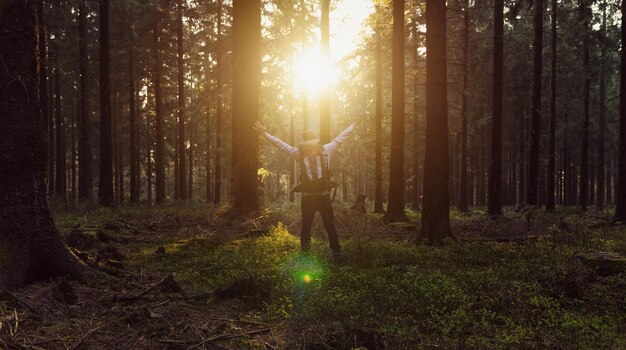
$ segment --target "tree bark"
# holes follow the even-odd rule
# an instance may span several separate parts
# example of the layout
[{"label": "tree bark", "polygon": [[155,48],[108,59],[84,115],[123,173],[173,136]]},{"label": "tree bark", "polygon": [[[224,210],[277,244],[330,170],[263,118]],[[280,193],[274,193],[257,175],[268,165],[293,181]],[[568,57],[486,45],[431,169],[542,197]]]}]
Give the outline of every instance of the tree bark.
[{"label": "tree bark", "polygon": [[220,204],[222,200],[222,156],[223,152],[222,148],[223,132],[223,123],[222,92],[223,85],[222,78],[222,28],[223,4],[221,0],[219,0],[218,3],[217,19],[216,52],[216,66],[215,70],[216,78],[216,88],[215,92],[216,112],[215,141],[216,139],[215,150],[215,172],[214,176],[215,182],[215,187],[213,193],[213,200],[216,205]]},{"label": "tree bark", "polygon": [[188,172],[188,179],[187,183],[188,187],[187,194],[188,195],[187,199],[191,202],[193,199],[193,169],[194,163],[193,159],[194,155],[194,141],[193,137],[194,133],[194,124],[193,117],[194,116],[190,115],[189,120],[189,148],[188,161],[189,165]]},{"label": "tree bark", "polygon": [[412,198],[411,210],[418,211],[420,208],[419,199],[420,195],[419,178],[420,180],[419,143],[419,79],[419,72],[418,68],[419,60],[419,55],[418,50],[419,46],[418,37],[418,23],[417,14],[414,13],[412,29],[413,43],[412,51],[413,65],[414,70],[413,75],[413,114],[412,118],[413,130],[413,167],[412,171],[413,175]]},{"label": "tree bark", "polygon": [[105,206],[114,206],[112,155],[112,138],[110,84],[109,40],[109,0],[100,0],[100,27],[99,31],[100,37],[100,136],[100,170],[98,200],[100,205]]},{"label": "tree bark", "polygon": [[54,82],[55,108],[54,107],[55,121],[55,128],[56,136],[55,171],[56,175],[55,180],[55,197],[63,203],[66,203],[66,163],[65,140],[65,124],[61,104],[61,82],[60,65],[57,59],[57,63],[54,72],[55,77]]},{"label": "tree bark", "polygon": [[90,109],[88,92],[90,88],[89,83],[88,70],[87,35],[86,0],[79,0],[79,49],[80,83],[80,129],[78,153],[79,153],[79,200],[90,203],[93,199],[92,156],[91,133],[91,126]]},{"label": "tree bark", "polygon": [[463,29],[463,54],[462,69],[463,81],[461,119],[461,160],[460,169],[459,192],[459,199],[457,207],[460,212],[468,212],[469,210],[467,192],[468,192],[467,175],[467,143],[468,121],[468,73],[469,51],[469,8],[468,1],[464,1],[463,20],[464,24]]},{"label": "tree bark", "polygon": [[426,43],[427,54],[426,65],[426,97],[427,113],[423,192],[422,226],[421,231],[422,236],[431,244],[441,244],[443,239],[451,236],[449,218],[449,209],[450,203],[448,187],[449,179],[448,127],[447,112],[446,19],[446,4],[444,0],[426,0],[426,22],[427,26]]},{"label": "tree bark", "polygon": [[[615,214],[615,218],[626,222],[626,51],[623,46],[620,53],[620,77],[619,100],[619,152],[618,165],[617,188],[615,198],[616,205]],[[621,42],[626,44],[626,1],[622,0],[621,7],[621,16],[622,20],[621,31]]]},{"label": "tree bark", "polygon": [[589,122],[590,118],[589,111],[590,96],[589,43],[589,17],[590,15],[588,5],[582,0],[581,3],[581,10],[583,18],[583,70],[584,74],[583,105],[582,145],[581,152],[580,175],[580,181],[579,204],[582,211],[586,211],[588,202],[589,178],[588,174],[589,162]]},{"label": "tree bark", "polygon": [[131,27],[130,30],[129,55],[128,67],[129,71],[129,107],[130,117],[129,121],[130,135],[130,201],[133,205],[139,203],[140,199],[139,181],[138,144],[137,115],[136,103],[135,74],[135,67],[134,63],[135,57],[135,43],[134,34]]},{"label": "tree bark", "polygon": [[551,211],[555,209],[555,184],[556,176],[555,171],[556,163],[555,159],[556,145],[556,117],[557,61],[557,19],[558,21],[557,10],[558,5],[557,0],[552,0],[551,5],[552,9],[551,28],[551,61],[550,90],[550,115],[549,138],[548,162],[546,192],[546,210]]},{"label": "tree bark", "polygon": [[[40,64],[39,79],[39,92],[42,117],[45,122],[46,136],[48,139],[50,147],[53,146],[53,135],[52,114],[50,110],[49,91],[49,84],[48,80],[49,70],[48,61],[47,38],[48,34],[45,19],[44,1],[38,3],[37,10],[39,20],[40,32],[38,36],[40,53],[39,60]],[[48,176],[54,175],[54,165],[51,160],[48,165]],[[49,192],[53,192],[53,180],[49,180]],[[50,155],[54,154],[51,147],[49,151]]]},{"label": "tree bark", "polygon": [[179,199],[183,200],[187,200],[186,148],[185,126],[186,112],[185,89],[184,68],[183,33],[184,35],[183,16],[183,4],[182,0],[178,0],[177,7],[177,18],[178,26],[177,30],[178,72],[178,145],[177,149],[178,157],[178,179],[179,184],[178,195]]},{"label": "tree bark", "polygon": [[55,226],[48,207],[46,174],[49,152],[46,136],[46,120],[40,109],[42,101],[39,70],[42,58],[40,48],[42,41],[39,35],[46,35],[40,32],[35,1],[17,1],[9,4],[0,10],[0,57],[3,57],[4,69],[0,70],[0,90],[4,92],[0,102],[0,115],[4,116],[0,128],[0,164],[4,164],[0,176],[0,245],[3,263],[0,269],[0,287],[15,288],[27,282],[68,274],[78,277],[85,276],[89,271],[66,248]]},{"label": "tree bark", "polygon": [[504,21],[503,16],[504,0],[495,0],[494,19],[494,42],[493,65],[493,78],[492,123],[491,156],[489,179],[488,212],[490,216],[497,216],[502,214],[502,201],[501,197],[502,177],[502,140],[503,118],[503,29]]},{"label": "tree bark", "polygon": [[539,164],[541,121],[541,108],[542,66],[543,38],[543,12],[544,4],[543,0],[535,0],[534,29],[534,41],[533,46],[534,62],[533,81],[532,104],[531,141],[529,155],[528,188],[527,189],[527,204],[533,206],[538,204],[537,200],[538,180]]},{"label": "tree bark", "polygon": [[165,154],[163,116],[161,82],[161,66],[162,64],[159,52],[161,30],[160,27],[160,15],[157,10],[153,31],[154,46],[153,47],[154,71],[155,107],[155,136],[156,140],[155,159],[155,170],[156,174],[155,181],[155,199],[156,203],[162,203],[165,199]]},{"label": "tree bark", "polygon": [[[375,81],[375,135],[376,139],[375,144],[375,183],[374,206],[374,213],[383,213],[384,210],[383,205],[382,180],[382,122],[383,118],[382,109],[382,61],[381,37],[382,35],[380,25],[377,21],[376,28],[376,37],[375,58],[376,62]],[[377,7],[377,12],[380,13],[380,8]]]},{"label": "tree bark", "polygon": [[404,212],[405,204],[404,152],[405,130],[404,122],[405,118],[404,114],[405,110],[404,77],[404,44],[405,40],[404,29],[404,0],[393,0],[393,27],[392,50],[392,108],[390,160],[390,170],[387,211],[385,216],[388,221],[404,221],[408,220]]},{"label": "tree bark", "polygon": [[[605,147],[606,119],[606,78],[605,74],[606,69],[604,57],[606,56],[606,45],[603,41],[601,44],[600,73],[599,80],[600,78],[599,95],[600,103],[598,116],[599,118],[598,152],[597,157],[597,188],[595,205],[598,210],[603,210],[605,201]],[[602,19],[602,36],[606,38],[606,2],[603,2],[602,7],[603,14]]]},{"label": "tree bark", "polygon": [[233,38],[234,42],[233,53],[234,65],[233,90],[232,182],[231,190],[232,196],[231,206],[233,213],[242,212],[257,211],[260,205],[257,174],[259,162],[258,154],[259,150],[259,138],[253,128],[254,123],[258,120],[258,109],[261,67],[260,45],[261,37],[261,0],[233,0]]},{"label": "tree bark", "polygon": [[[321,92],[320,105],[320,139],[323,144],[330,142],[331,127],[330,126],[330,86],[326,86]],[[330,0],[321,0],[321,47],[323,58],[329,61],[329,24]]]}]

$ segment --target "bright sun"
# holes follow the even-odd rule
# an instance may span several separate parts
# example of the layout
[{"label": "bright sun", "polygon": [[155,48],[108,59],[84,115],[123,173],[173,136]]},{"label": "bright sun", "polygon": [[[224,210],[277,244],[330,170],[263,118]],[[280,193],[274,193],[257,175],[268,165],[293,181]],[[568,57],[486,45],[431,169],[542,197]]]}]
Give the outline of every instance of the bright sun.
[{"label": "bright sun", "polygon": [[294,64],[294,73],[296,82],[300,90],[312,94],[317,94],[327,89],[337,83],[338,75],[338,71],[334,64],[319,51],[313,50],[298,56]]}]

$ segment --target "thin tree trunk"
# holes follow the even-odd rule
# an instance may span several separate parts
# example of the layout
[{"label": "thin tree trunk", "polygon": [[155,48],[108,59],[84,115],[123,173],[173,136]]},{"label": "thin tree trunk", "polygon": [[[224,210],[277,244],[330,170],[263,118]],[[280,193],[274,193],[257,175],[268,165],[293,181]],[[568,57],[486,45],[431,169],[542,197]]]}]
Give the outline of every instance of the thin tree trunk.
[{"label": "thin tree trunk", "polygon": [[178,0],[178,19],[177,17],[178,25],[177,41],[178,47],[178,116],[178,170],[179,186],[178,195],[179,199],[186,200],[187,198],[186,171],[186,146],[185,129],[186,109],[185,92],[183,39],[184,30],[183,23],[183,0]]},{"label": "thin tree trunk", "polygon": [[[320,105],[320,139],[323,144],[330,142],[330,134],[331,130],[330,123],[330,86],[326,86],[321,92]],[[329,24],[330,0],[321,0],[321,48],[324,59],[329,60]]]},{"label": "thin tree trunk", "polygon": [[581,3],[581,10],[583,18],[584,33],[583,44],[583,70],[584,74],[583,103],[583,128],[580,171],[580,181],[579,204],[582,211],[586,211],[588,202],[589,178],[588,174],[589,162],[589,121],[590,117],[589,112],[590,95],[589,60],[589,12],[588,5],[582,0]]},{"label": "thin tree trunk", "polygon": [[155,109],[155,135],[156,141],[155,164],[156,177],[155,179],[156,195],[155,200],[157,204],[163,202],[166,196],[165,185],[165,154],[163,116],[161,81],[161,60],[159,52],[161,30],[160,27],[160,15],[157,9],[157,19],[154,24],[153,33],[154,44],[153,48],[154,66]]},{"label": "thin tree trunk", "polygon": [[543,38],[543,14],[544,4],[543,0],[535,0],[534,27],[534,41],[533,45],[534,63],[533,79],[532,106],[531,141],[529,155],[528,187],[527,190],[527,204],[533,206],[538,204],[537,199],[539,164],[540,143],[541,123],[541,108],[542,66]]},{"label": "thin tree trunk", "polygon": [[[45,17],[44,2],[42,1],[37,4],[38,19],[39,17],[40,34],[38,35],[40,54],[39,59],[40,63],[39,80],[39,92],[42,117],[45,123],[46,136],[49,144],[49,150],[50,160],[47,165],[48,167],[48,175],[49,177],[54,175],[54,164],[52,159],[53,153],[54,140],[53,125],[53,118],[50,110],[49,91],[49,81],[48,83],[49,68],[47,40],[48,35]],[[54,189],[54,182],[53,178],[49,178],[49,186],[48,190],[51,194]]]},{"label": "thin tree trunk", "polygon": [[[601,211],[604,207],[605,187],[605,152],[606,108],[606,78],[605,74],[606,69],[604,57],[606,56],[606,45],[601,42],[601,56],[600,73],[599,80],[600,78],[599,97],[600,101],[599,112],[599,128],[597,164],[597,177],[596,208]],[[602,33],[603,37],[606,37],[606,2],[603,2],[602,7],[603,14],[602,21]]]},{"label": "thin tree trunk", "polygon": [[414,74],[413,75],[413,116],[412,120],[413,128],[413,167],[412,171],[413,175],[412,198],[411,210],[418,211],[420,208],[419,200],[420,194],[420,190],[419,183],[420,175],[419,171],[420,167],[419,156],[419,94],[419,75],[418,70],[419,56],[418,51],[419,47],[418,36],[418,20],[416,14],[414,14],[412,27],[413,45],[412,49]]},{"label": "thin tree trunk", "polygon": [[392,69],[392,110],[390,160],[390,174],[389,178],[388,203],[386,215],[386,219],[392,221],[404,221],[408,220],[404,212],[405,202],[404,155],[405,128],[404,121],[405,103],[404,84],[404,45],[405,41],[404,28],[404,0],[393,0],[393,7]]},{"label": "thin tree trunk", "polygon": [[461,160],[460,169],[459,192],[459,201],[457,207],[460,212],[469,212],[467,193],[468,189],[467,178],[467,145],[468,119],[468,75],[469,53],[469,6],[467,0],[464,2],[463,17],[464,26],[463,29],[463,52],[462,71],[463,79],[462,98],[461,121]]},{"label": "thin tree trunk", "polygon": [[147,200],[149,207],[152,203],[153,197],[152,174],[153,170],[152,169],[152,144],[150,136],[150,119],[146,113],[146,159],[147,167],[146,165],[147,187]]},{"label": "thin tree trunk", "polygon": [[138,140],[137,119],[135,79],[135,70],[134,66],[135,54],[135,48],[134,35],[131,27],[129,50],[129,59],[128,63],[129,75],[129,94],[130,104],[129,108],[130,116],[129,122],[130,136],[130,201],[133,205],[139,203],[140,198],[139,181],[138,174],[139,170],[138,157]]},{"label": "thin tree trunk", "polygon": [[222,19],[223,14],[222,9],[223,4],[221,0],[218,1],[217,24],[216,66],[216,88],[215,92],[216,110],[216,119],[215,138],[216,142],[215,147],[215,172],[214,176],[215,182],[215,188],[213,194],[214,205],[220,204],[222,200],[222,157],[223,123],[222,91],[223,87],[222,76]]},{"label": "thin tree trunk", "polygon": [[110,74],[109,70],[110,66],[109,55],[109,0],[100,0],[100,28],[99,32],[100,36],[100,170],[98,200],[100,205],[105,206],[114,206],[113,182],[111,124]]},{"label": "thin tree trunk", "polygon": [[550,95],[550,115],[549,138],[548,163],[547,175],[546,204],[546,210],[551,211],[555,209],[555,169],[556,135],[556,104],[557,70],[557,12],[557,0],[552,0],[551,7],[552,7],[551,30],[551,56]]},{"label": "thin tree trunk", "polygon": [[87,35],[86,0],[79,0],[79,55],[80,77],[80,115],[79,156],[79,200],[90,203],[93,199],[92,159],[91,130],[91,122],[88,92],[90,88],[89,83],[88,70]]},{"label": "thin tree trunk", "polygon": [[[626,222],[626,51],[623,46],[620,55],[620,70],[619,93],[619,151],[617,181],[617,190],[615,193],[615,218]],[[626,43],[626,1],[622,1],[621,11],[622,17],[621,38],[623,43]]]},{"label": "thin tree trunk", "polygon": [[450,236],[449,208],[450,202],[448,189],[449,177],[449,169],[447,99],[446,19],[446,4],[444,0],[426,0],[426,22],[427,26],[426,43],[427,53],[426,66],[426,101],[427,109],[425,162],[424,167],[423,200],[421,235],[431,244],[441,244],[443,239]]},{"label": "thin tree trunk", "polygon": [[[296,173],[295,168],[296,164],[294,159],[291,156],[289,159],[289,201],[294,203],[295,199],[295,192],[291,190],[296,186]],[[293,107],[293,99],[294,98],[290,97],[290,124],[289,128],[290,132],[290,144],[293,145],[295,144],[295,117]]]},{"label": "thin tree trunk", "polygon": [[62,203],[66,203],[66,163],[65,140],[65,127],[64,118],[62,113],[61,100],[61,81],[60,66],[58,62],[55,68],[55,83],[54,87],[55,101],[55,121],[56,125],[55,129],[56,133],[56,153],[55,170],[56,174],[55,195]]},{"label": "thin tree trunk", "polygon": [[503,118],[503,29],[504,21],[503,16],[504,0],[495,0],[494,19],[494,42],[493,65],[493,81],[492,120],[491,157],[489,179],[488,213],[492,216],[497,216],[502,214],[502,202],[501,198],[502,176],[502,140]]},{"label": "thin tree trunk", "polygon": [[113,185],[114,199],[116,204],[120,203],[119,161],[119,144],[118,135],[119,133],[117,120],[119,115],[119,92],[116,91],[113,97],[112,104],[112,111],[111,115],[112,127],[112,142],[113,164],[113,178],[114,180]]},{"label": "thin tree trunk", "polygon": [[[376,86],[375,89],[375,134],[376,139],[375,144],[375,183],[374,206],[374,213],[382,213],[384,210],[383,205],[382,182],[382,122],[383,118],[382,111],[382,61],[381,37],[382,35],[380,25],[376,24],[376,37],[375,58],[376,62],[375,81]],[[377,12],[380,13],[380,8],[377,8]]]},{"label": "thin tree trunk", "polygon": [[188,160],[189,164],[188,175],[188,182],[187,180],[188,188],[187,192],[188,196],[188,201],[192,202],[193,198],[193,168],[194,164],[193,160],[194,154],[194,141],[193,137],[194,133],[194,126],[193,117],[194,116],[190,115],[189,126],[190,124],[189,131],[189,149]]},{"label": "thin tree trunk", "polygon": [[[75,107],[72,112],[71,129],[71,161],[70,165],[71,173],[71,192],[70,201],[72,205],[75,203],[77,196],[77,190],[76,183],[77,177],[76,170],[76,139],[77,117],[77,112]],[[76,95],[74,95],[74,99],[76,102]]]}]

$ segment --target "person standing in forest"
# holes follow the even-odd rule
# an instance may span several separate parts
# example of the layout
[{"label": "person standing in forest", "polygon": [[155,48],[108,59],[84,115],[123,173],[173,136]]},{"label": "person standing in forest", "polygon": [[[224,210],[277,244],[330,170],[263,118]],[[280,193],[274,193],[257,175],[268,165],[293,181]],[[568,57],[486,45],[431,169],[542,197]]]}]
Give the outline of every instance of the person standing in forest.
[{"label": "person standing in forest", "polygon": [[302,192],[301,209],[302,214],[301,243],[301,251],[305,253],[309,251],[311,239],[311,229],[315,213],[319,212],[322,217],[323,223],[328,235],[331,249],[336,263],[342,263],[341,249],[335,224],[331,195],[331,190],[337,186],[331,179],[330,162],[333,155],[337,152],[339,145],[345,141],[363,118],[357,118],[354,122],[329,143],[322,144],[315,131],[310,129],[305,130],[302,134],[302,140],[297,147],[290,145],[267,132],[267,128],[257,121],[254,128],[259,132],[271,143],[281,151],[286,153],[299,163],[300,182],[292,191]]}]

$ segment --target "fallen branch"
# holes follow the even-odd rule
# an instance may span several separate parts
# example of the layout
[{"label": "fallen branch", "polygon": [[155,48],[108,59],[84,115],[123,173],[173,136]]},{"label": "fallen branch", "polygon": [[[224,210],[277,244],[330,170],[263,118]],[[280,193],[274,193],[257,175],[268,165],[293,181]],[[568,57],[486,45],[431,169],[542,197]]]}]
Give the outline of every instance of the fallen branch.
[{"label": "fallen branch", "polygon": [[69,350],[73,350],[77,348],[86,338],[94,332],[99,329],[104,325],[102,324],[98,326],[94,328],[93,328],[83,335],[74,345],[67,349]]},{"label": "fallen branch", "polygon": [[0,290],[13,299],[19,303],[25,306],[30,310],[36,313],[40,314],[40,312],[35,308],[9,291],[3,287],[1,286],[0,285]]},{"label": "fallen branch", "polygon": [[251,335],[268,332],[277,327],[278,326],[264,328],[243,332],[232,334],[223,333],[204,340],[198,343],[187,348],[189,350],[197,348],[209,342],[210,342],[222,339],[228,339]]}]

